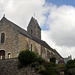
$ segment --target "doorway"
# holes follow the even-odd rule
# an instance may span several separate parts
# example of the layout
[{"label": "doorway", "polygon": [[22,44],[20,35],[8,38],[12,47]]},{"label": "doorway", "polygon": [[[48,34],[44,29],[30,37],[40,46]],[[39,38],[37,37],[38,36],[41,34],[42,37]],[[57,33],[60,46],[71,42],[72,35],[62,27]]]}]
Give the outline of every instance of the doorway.
[{"label": "doorway", "polygon": [[0,50],[0,60],[6,59],[5,58],[5,51],[4,50]]}]

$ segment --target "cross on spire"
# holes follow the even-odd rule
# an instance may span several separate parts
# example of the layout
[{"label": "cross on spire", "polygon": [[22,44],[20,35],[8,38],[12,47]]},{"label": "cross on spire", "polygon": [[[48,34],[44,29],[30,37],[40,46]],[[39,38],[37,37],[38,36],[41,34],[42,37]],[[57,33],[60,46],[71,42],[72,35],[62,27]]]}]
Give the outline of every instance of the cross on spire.
[{"label": "cross on spire", "polygon": [[5,14],[3,14],[3,17],[5,17]]}]

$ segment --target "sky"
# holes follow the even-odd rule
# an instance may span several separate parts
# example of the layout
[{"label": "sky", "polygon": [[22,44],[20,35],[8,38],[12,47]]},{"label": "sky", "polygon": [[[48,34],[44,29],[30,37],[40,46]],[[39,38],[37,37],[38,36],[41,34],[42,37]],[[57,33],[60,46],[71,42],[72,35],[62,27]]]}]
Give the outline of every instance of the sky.
[{"label": "sky", "polygon": [[68,5],[75,6],[75,0],[46,0],[47,3],[51,3],[56,5],[59,6],[64,5]]},{"label": "sky", "polygon": [[37,19],[38,22],[42,30],[42,35],[41,35],[43,40],[47,42],[52,48],[57,50],[62,57],[65,58],[71,55],[72,55],[72,58],[75,58],[75,0],[0,0],[0,20],[3,16],[4,13],[7,19],[8,17],[8,19],[16,24],[26,30],[29,22],[32,16],[36,19]]}]

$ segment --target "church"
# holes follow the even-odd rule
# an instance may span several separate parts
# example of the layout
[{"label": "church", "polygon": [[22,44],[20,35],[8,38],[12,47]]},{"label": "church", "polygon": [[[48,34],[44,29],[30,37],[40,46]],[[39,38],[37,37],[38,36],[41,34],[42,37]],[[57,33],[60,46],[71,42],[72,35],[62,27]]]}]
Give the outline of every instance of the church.
[{"label": "church", "polygon": [[56,57],[56,58],[58,61],[63,59],[59,53],[54,49],[49,46],[46,42],[41,39],[41,29],[37,21],[34,17],[32,17],[27,28],[27,31],[23,29],[14,23],[9,20],[4,16],[0,21],[0,59],[6,59],[13,58],[17,58],[20,52],[24,50],[29,49],[29,50],[37,53],[41,56],[46,60],[48,61],[51,59],[49,58],[55,57]]}]

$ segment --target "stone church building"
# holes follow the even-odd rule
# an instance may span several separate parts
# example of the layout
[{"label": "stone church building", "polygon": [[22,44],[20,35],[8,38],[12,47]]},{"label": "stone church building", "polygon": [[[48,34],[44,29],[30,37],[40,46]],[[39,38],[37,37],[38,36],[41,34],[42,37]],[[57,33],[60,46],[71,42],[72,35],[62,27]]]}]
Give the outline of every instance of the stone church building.
[{"label": "stone church building", "polygon": [[57,60],[61,60],[63,59],[59,53],[54,49],[51,48],[45,41],[41,40],[41,29],[36,19],[32,17],[27,28],[27,31],[23,29],[17,25],[10,21],[5,17],[3,17],[0,22],[0,59],[2,59],[15,58],[19,56],[17,55],[21,52],[20,51],[28,49],[31,51],[37,52],[40,56],[41,55],[44,59],[48,60],[52,57],[56,57]]}]

